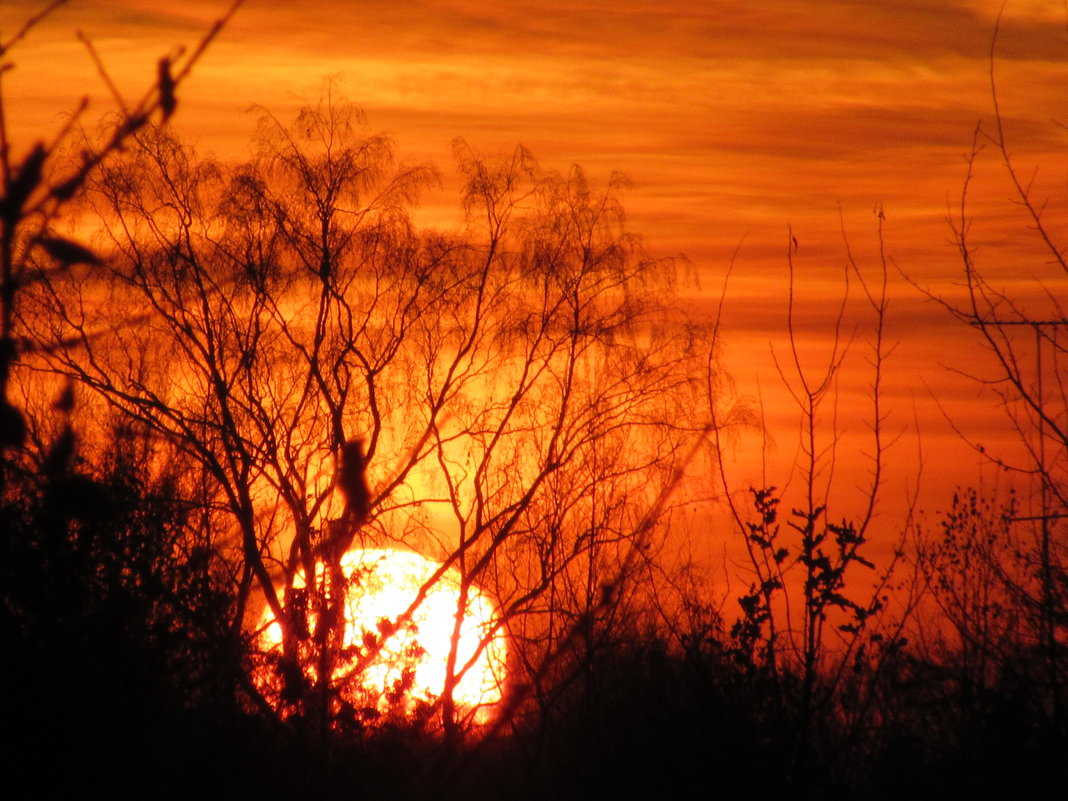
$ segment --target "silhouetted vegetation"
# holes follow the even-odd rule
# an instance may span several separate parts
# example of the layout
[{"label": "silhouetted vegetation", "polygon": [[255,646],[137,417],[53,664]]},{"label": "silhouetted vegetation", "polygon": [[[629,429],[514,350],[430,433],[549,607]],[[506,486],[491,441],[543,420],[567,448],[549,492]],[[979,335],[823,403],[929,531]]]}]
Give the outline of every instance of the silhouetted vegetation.
[{"label": "silhouetted vegetation", "polygon": [[[1021,490],[1004,496],[961,488],[946,511],[877,531],[873,513],[883,484],[888,259],[881,252],[875,281],[846,254],[870,318],[870,413],[870,481],[849,517],[830,482],[838,439],[820,424],[845,364],[842,337],[832,330],[824,367],[813,372],[798,354],[791,306],[781,378],[798,403],[802,455],[793,489],[734,487],[722,454],[738,416],[725,409],[717,366],[719,321],[687,318],[673,304],[677,264],[651,258],[625,224],[618,177],[598,191],[578,167],[564,177],[542,169],[524,149],[494,160],[457,144],[466,226],[457,232],[417,231],[409,213],[421,190],[438,180],[435,167],[396,168],[389,139],[365,132],[360,111],[328,90],[289,124],[263,111],[255,158],[236,166],[201,157],[166,130],[180,82],[219,26],[180,68],[164,59],[143,101],[127,106],[99,139],[70,127],[16,159],[3,131],[0,212],[0,627],[2,706],[10,778],[40,797],[98,789],[135,796],[430,798],[668,798],[682,794],[737,797],[1028,797],[1068,781],[1068,565],[1063,316],[1055,296],[1039,316],[981,279],[963,204],[956,226],[968,303],[943,302],[989,346],[1000,398],[1029,455]],[[458,572],[461,590],[442,692],[405,706],[410,677],[389,689],[385,709],[353,689],[445,569],[426,582],[412,608],[344,647],[343,554],[353,544],[419,549]],[[665,559],[695,476],[714,475],[733,528],[701,535],[734,538],[750,559],[725,605]],[[457,655],[461,621],[476,587],[492,595],[503,628],[511,640],[510,679],[494,723],[483,727],[453,694],[468,666]],[[989,137],[1056,268],[1068,270],[1041,203],[1019,179],[998,116]],[[97,219],[103,239],[91,249],[59,231],[72,208]],[[894,537],[894,558],[878,565],[868,551],[874,537]],[[281,627],[281,648],[265,655],[260,633],[270,617]]]}]

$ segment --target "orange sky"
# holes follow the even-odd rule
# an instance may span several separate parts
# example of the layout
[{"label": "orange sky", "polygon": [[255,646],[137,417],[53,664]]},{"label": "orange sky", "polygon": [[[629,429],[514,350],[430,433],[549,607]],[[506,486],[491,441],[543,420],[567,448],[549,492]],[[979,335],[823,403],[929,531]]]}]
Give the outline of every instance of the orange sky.
[{"label": "orange sky", "polygon": [[[1000,0],[770,0],[756,5],[719,0],[540,0],[536,2],[249,0],[181,90],[176,126],[221,156],[241,156],[255,124],[247,107],[260,102],[280,116],[317,93],[325,76],[340,75],[343,92],[366,109],[372,128],[395,133],[401,158],[450,166],[451,140],[460,135],[484,154],[525,143],[545,166],[563,169],[577,162],[602,181],[616,168],[634,181],[626,200],[630,220],[654,254],[686,253],[702,283],[697,305],[709,308],[734,249],[741,243],[726,309],[727,358],[742,395],[762,395],[776,431],[777,457],[787,467],[793,452],[790,416],[767,353],[784,345],[787,225],[799,239],[802,330],[820,344],[844,263],[839,210],[858,260],[875,269],[875,205],[885,209],[887,248],[897,267],[928,286],[949,292],[960,273],[945,220],[947,202],[957,201],[974,126],[991,115],[988,54]],[[75,30],[89,35],[120,86],[132,93],[150,80],[158,57],[194,40],[229,4],[220,0],[164,3],[146,0],[95,0],[64,7],[11,53],[17,67],[4,81],[9,130],[18,146],[57,128],[60,114],[90,87],[97,112],[109,109],[107,97]],[[929,396],[933,386],[962,429],[987,442],[999,442],[1002,419],[992,400],[938,365],[972,363],[977,352],[947,319],[893,271],[890,335],[901,343],[888,369],[887,396],[894,431],[919,423],[926,451],[925,507],[943,508],[954,483],[978,480],[978,458],[956,438]],[[1054,206],[1065,208],[1066,148],[1068,113],[1068,10],[1057,0],[1008,0],[1001,28],[996,69],[1013,154]],[[976,183],[975,234],[983,264],[1003,281],[1042,276],[1045,263],[1025,241],[1026,225],[994,160],[983,162]],[[917,445],[911,434],[898,445],[886,509],[900,508],[904,481],[915,479]],[[35,4],[0,0],[0,33],[6,38]],[[843,409],[855,406],[868,378],[862,372],[846,374]],[[864,352],[859,347],[846,367],[862,371]],[[431,206],[456,207],[448,188]],[[842,486],[859,483],[847,473]]]}]

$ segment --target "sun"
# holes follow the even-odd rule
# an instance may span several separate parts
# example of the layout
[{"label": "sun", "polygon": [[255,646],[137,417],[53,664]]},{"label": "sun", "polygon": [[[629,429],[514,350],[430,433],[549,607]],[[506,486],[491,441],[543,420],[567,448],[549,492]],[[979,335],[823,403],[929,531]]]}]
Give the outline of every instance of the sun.
[{"label": "sun", "polygon": [[[346,590],[344,634],[331,680],[343,702],[366,723],[395,716],[414,717],[432,710],[443,694],[461,594],[461,575],[454,567],[447,570],[431,585],[430,581],[442,565],[409,551],[355,548],[342,555],[341,568]],[[502,699],[507,665],[506,635],[493,601],[472,584],[467,591],[456,649],[454,675],[458,676],[452,694],[459,717],[478,726],[492,720]],[[268,660],[254,674],[259,690],[271,699],[280,697],[280,683],[276,671],[266,665],[281,652],[282,629],[268,608],[261,619],[258,646]],[[314,676],[314,662],[307,637],[301,650],[302,666],[309,680]],[[425,596],[408,619],[402,619],[425,586]],[[302,573],[293,583],[297,594],[306,587]],[[315,614],[308,612],[308,632],[315,631]],[[321,582],[323,566],[318,564],[316,573]]]}]

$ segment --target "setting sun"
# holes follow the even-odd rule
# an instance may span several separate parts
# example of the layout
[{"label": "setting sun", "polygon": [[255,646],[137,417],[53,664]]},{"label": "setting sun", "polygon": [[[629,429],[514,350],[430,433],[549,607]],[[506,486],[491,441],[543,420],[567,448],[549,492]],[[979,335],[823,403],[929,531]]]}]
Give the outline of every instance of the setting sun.
[{"label": "setting sun", "polygon": [[[455,568],[447,570],[434,584],[427,586],[440,565],[411,552],[383,549],[352,549],[342,557],[341,568],[347,585],[344,638],[340,659],[332,674],[343,698],[370,718],[398,713],[410,717],[435,704],[443,695],[461,590],[461,577]],[[508,649],[492,601],[473,585],[468,591],[456,648],[454,697],[460,716],[480,725],[489,721],[502,697]],[[282,630],[268,608],[263,615],[260,646],[268,653],[281,649]],[[274,694],[277,680],[266,668],[257,674],[258,682],[268,695]],[[425,597],[408,617],[408,610],[425,586]],[[297,591],[306,587],[302,575],[294,581]],[[309,612],[308,628],[315,629],[315,615]]]}]

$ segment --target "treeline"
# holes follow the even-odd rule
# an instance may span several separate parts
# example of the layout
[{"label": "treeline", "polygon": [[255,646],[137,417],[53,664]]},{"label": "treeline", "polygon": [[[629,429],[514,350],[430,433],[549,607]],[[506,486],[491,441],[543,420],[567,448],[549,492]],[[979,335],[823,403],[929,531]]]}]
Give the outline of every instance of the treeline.
[{"label": "treeline", "polygon": [[[11,771],[44,794],[100,787],[122,794],[176,796],[192,792],[285,795],[333,791],[356,797],[637,797],[668,792],[713,792],[883,798],[998,793],[1033,797],[1064,777],[1063,683],[1028,631],[1021,605],[977,604],[947,630],[944,621],[918,622],[926,638],[872,634],[839,675],[820,671],[806,694],[802,667],[786,658],[751,657],[737,631],[712,608],[691,609],[673,631],[621,622],[608,626],[596,648],[579,642],[562,657],[558,673],[489,741],[478,728],[450,743],[438,725],[396,717],[374,726],[329,728],[324,735],[295,715],[283,718],[250,702],[250,632],[228,625],[237,597],[233,576],[212,575],[209,555],[184,551],[190,506],[165,480],[146,480],[146,465],[132,460],[119,441],[115,462],[102,471],[81,464],[78,475],[93,504],[79,508],[62,475],[34,479],[35,492],[5,502],[3,567],[4,711]],[[969,495],[956,508],[939,552],[959,565],[942,572],[948,592],[999,595],[998,585],[962,570],[972,548],[948,549],[953,538],[999,535],[1006,519]]]}]

